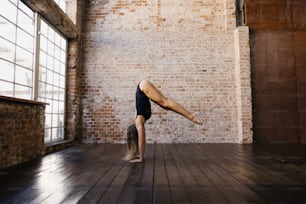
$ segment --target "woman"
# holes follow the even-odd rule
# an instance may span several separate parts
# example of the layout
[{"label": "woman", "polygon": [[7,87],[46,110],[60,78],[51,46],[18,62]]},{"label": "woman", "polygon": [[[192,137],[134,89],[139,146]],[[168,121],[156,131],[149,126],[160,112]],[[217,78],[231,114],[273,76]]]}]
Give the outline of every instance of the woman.
[{"label": "woman", "polygon": [[201,125],[203,123],[199,119],[189,112],[178,103],[165,97],[151,82],[146,80],[142,80],[137,86],[136,95],[136,109],[137,113],[135,121],[135,125],[132,125],[128,127],[127,135],[128,139],[127,144],[128,142],[128,151],[126,155],[125,159],[130,161],[132,163],[136,163],[144,161],[145,145],[145,141],[146,137],[145,132],[145,122],[150,118],[151,114],[151,107],[150,100],[167,110],[171,110],[185,117],[191,121],[197,124]]}]

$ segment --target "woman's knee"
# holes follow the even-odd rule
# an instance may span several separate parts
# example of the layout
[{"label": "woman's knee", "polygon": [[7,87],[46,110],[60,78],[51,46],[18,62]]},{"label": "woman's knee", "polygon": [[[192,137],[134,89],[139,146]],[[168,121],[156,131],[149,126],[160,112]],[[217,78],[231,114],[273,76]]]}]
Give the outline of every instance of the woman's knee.
[{"label": "woman's knee", "polygon": [[166,98],[160,101],[160,106],[163,107],[163,108],[168,110],[169,108],[170,110],[170,100]]}]

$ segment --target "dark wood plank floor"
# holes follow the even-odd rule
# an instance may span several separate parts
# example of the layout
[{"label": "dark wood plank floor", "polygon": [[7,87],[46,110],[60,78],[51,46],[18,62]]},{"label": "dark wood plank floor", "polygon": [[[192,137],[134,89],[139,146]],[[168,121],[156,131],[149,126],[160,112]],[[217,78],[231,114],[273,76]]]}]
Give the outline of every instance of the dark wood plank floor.
[{"label": "dark wood plank floor", "polygon": [[141,164],[130,164],[121,160],[125,151],[125,145],[116,145],[105,144],[101,145],[80,145],[47,155],[34,161],[21,166],[0,171],[0,203],[168,203],[306,203],[306,145],[250,145],[228,144],[154,144],[147,145],[146,161]]}]

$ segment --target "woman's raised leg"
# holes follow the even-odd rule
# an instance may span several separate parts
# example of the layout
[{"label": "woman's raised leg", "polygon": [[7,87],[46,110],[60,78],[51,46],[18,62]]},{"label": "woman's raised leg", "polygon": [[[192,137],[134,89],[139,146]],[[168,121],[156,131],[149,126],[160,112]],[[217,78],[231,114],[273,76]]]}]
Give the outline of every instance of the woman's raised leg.
[{"label": "woman's raised leg", "polygon": [[178,103],[165,97],[152,83],[146,80],[143,80],[139,85],[141,90],[145,93],[148,98],[162,107],[173,111],[185,117],[195,123],[201,125],[202,123],[198,118],[188,111],[182,106]]}]

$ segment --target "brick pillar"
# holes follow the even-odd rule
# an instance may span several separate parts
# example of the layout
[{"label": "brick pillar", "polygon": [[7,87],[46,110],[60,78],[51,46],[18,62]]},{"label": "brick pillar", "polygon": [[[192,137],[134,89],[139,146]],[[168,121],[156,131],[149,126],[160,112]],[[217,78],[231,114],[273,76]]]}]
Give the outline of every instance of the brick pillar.
[{"label": "brick pillar", "polygon": [[252,125],[252,111],[251,88],[251,80],[250,73],[251,75],[250,64],[250,55],[249,34],[249,30],[247,26],[242,26],[237,28],[234,32],[235,52],[235,76],[236,86],[237,108],[237,122],[239,139],[238,139],[240,143],[252,143],[253,138]]},{"label": "brick pillar", "polygon": [[67,14],[76,25],[78,29],[78,33],[77,37],[73,39],[69,39],[68,44],[68,58],[67,69],[66,108],[66,139],[77,140],[80,138],[80,129],[81,125],[80,106],[81,83],[82,55],[81,33],[82,31],[82,19],[85,5],[84,1],[80,0],[66,0],[66,10]]},{"label": "brick pillar", "polygon": [[225,16],[224,24],[225,30],[234,30],[236,26],[236,6],[235,1],[231,0],[224,0],[224,18]]}]

